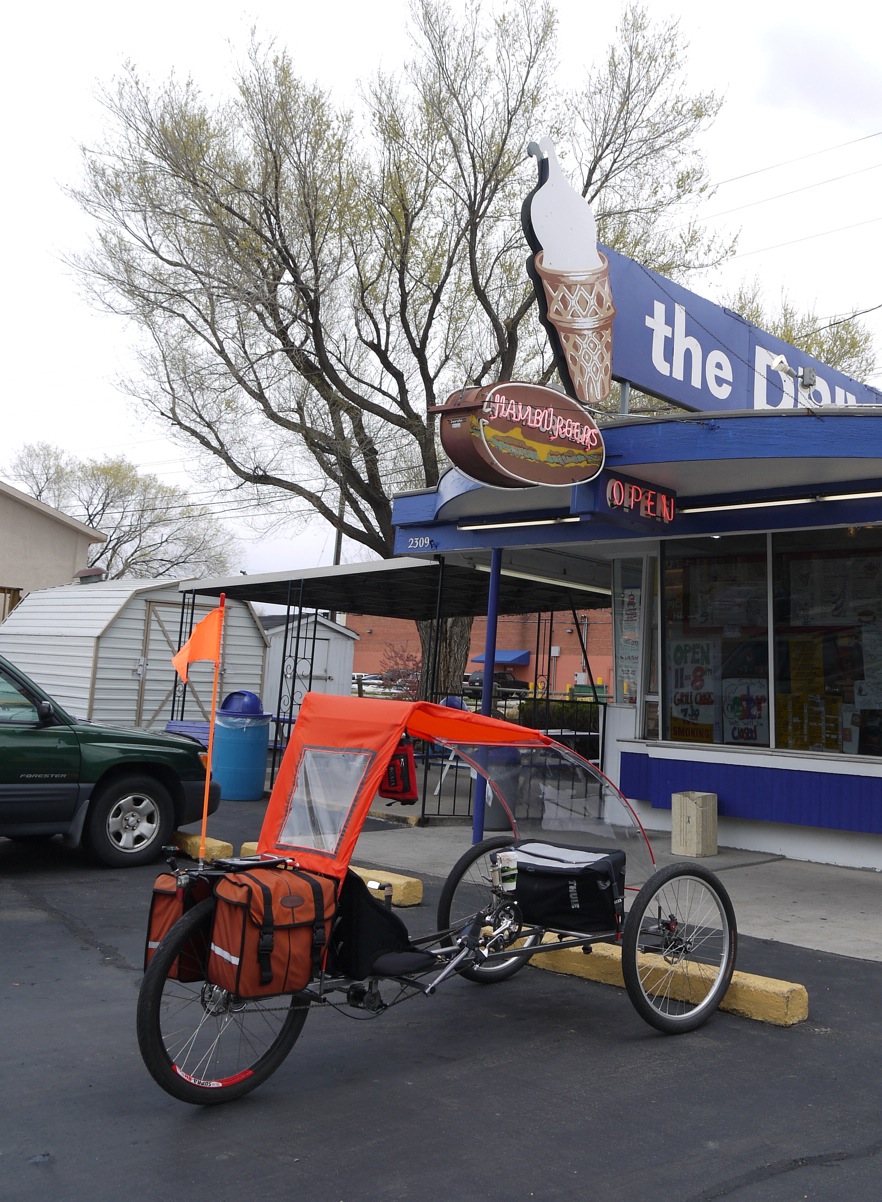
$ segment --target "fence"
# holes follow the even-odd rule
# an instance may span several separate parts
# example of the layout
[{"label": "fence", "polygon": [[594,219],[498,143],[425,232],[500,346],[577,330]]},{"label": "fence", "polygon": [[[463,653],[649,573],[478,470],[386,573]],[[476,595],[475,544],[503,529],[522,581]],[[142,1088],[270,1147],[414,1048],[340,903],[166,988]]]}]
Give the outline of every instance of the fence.
[{"label": "fence", "polygon": [[[494,704],[493,715],[547,734],[602,767],[605,704],[586,697],[530,697],[526,698],[498,698]],[[469,819],[473,813],[474,776],[468,765],[444,748],[417,744],[418,787],[421,793],[421,821],[429,821],[434,818]],[[480,708],[478,702],[460,695],[447,695],[436,699],[439,703],[472,709]]]}]

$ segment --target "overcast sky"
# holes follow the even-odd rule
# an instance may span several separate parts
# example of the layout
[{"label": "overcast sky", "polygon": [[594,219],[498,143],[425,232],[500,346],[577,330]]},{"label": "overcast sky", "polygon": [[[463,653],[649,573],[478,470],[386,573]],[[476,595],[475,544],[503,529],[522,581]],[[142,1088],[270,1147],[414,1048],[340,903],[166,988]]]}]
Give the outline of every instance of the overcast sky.
[{"label": "overcast sky", "polygon": [[[128,365],[125,329],[89,308],[61,260],[85,244],[90,230],[60,187],[79,178],[78,144],[96,140],[103,118],[94,91],[131,58],[150,77],[161,80],[172,68],[221,93],[252,25],[287,46],[301,75],[318,80],[345,101],[354,80],[367,77],[379,66],[393,70],[407,52],[405,0],[318,5],[265,0],[258,6],[222,0],[158,0],[137,7],[86,0],[65,9],[21,4],[4,22],[2,97],[6,183],[1,198],[6,262],[2,466],[27,442],[47,440],[78,456],[121,454],[176,485],[191,486],[183,452],[148,425],[113,384]],[[693,88],[714,88],[727,97],[723,112],[702,147],[719,190],[702,215],[710,224],[741,233],[739,254],[724,270],[695,288],[710,296],[757,276],[771,305],[784,294],[825,320],[864,310],[882,362],[882,176],[882,74],[877,66],[880,22],[877,6],[853,0],[815,7],[787,0],[743,0],[735,6],[709,5],[706,0],[667,0],[661,8],[680,19],[681,34],[689,43],[689,73]],[[619,18],[620,5],[587,5],[584,0],[555,0],[560,19],[561,73],[571,79],[605,51]],[[334,533],[318,528],[311,537],[246,543],[240,567],[251,572],[331,563]],[[882,387],[882,369],[869,381]]]}]

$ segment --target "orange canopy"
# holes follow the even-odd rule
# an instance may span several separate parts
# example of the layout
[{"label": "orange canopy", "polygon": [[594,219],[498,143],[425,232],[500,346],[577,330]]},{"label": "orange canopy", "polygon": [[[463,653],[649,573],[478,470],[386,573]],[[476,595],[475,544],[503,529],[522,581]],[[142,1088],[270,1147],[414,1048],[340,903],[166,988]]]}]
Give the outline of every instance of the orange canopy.
[{"label": "orange canopy", "polygon": [[544,746],[554,741],[537,731],[498,719],[431,703],[362,698],[306,693],[271,793],[258,844],[259,854],[289,855],[305,868],[343,879],[365,819],[391,757],[405,733],[419,740],[471,746]]}]

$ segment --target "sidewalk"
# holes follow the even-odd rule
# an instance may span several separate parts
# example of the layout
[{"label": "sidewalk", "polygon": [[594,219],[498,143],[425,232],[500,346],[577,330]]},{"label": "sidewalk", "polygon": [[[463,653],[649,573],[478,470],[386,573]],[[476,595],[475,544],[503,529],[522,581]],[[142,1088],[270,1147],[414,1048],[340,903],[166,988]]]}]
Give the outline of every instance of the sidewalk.
[{"label": "sidewalk", "polygon": [[[699,863],[719,874],[733,902],[740,934],[864,960],[882,962],[882,873],[809,863],[761,853],[722,848],[716,856],[690,860],[679,857],[680,862]],[[471,826],[439,824],[421,828],[404,825],[381,831],[365,831],[359,839],[353,860],[356,864],[419,876],[445,878],[458,857],[471,845]],[[658,863],[662,865],[672,862],[669,835],[651,836]]]}]

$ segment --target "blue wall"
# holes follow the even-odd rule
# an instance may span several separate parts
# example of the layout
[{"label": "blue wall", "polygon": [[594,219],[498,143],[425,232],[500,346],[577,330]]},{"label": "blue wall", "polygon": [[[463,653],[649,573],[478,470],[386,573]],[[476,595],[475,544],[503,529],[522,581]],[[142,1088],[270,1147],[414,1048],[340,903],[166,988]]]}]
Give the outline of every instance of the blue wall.
[{"label": "blue wall", "polygon": [[882,835],[882,779],[851,774],[841,775],[761,767],[744,764],[722,764],[661,759],[626,751],[621,756],[620,787],[626,797],[649,802],[656,808],[671,809],[671,793],[691,790],[717,793],[719,816],[800,825]]}]

